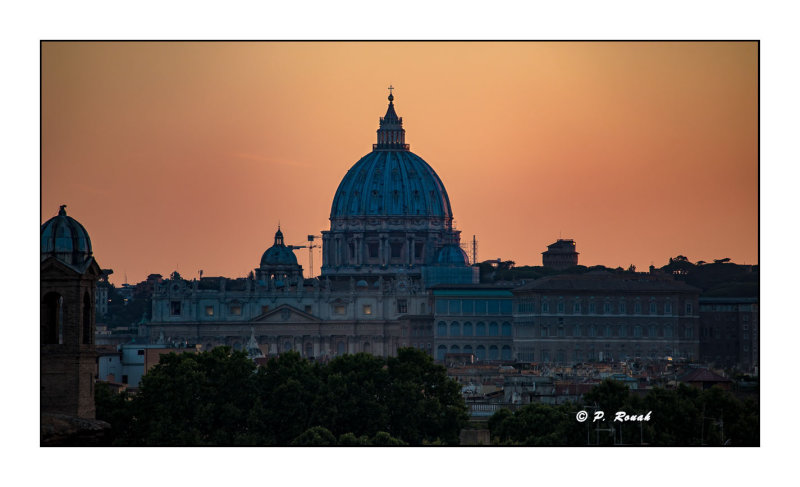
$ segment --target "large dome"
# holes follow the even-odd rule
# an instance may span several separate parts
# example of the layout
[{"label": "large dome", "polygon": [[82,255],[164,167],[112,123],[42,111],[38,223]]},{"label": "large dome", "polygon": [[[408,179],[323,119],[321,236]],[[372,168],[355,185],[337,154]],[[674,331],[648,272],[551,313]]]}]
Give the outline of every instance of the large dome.
[{"label": "large dome", "polygon": [[54,256],[62,262],[75,266],[79,266],[85,263],[92,255],[92,248],[89,236],[84,227],[76,220],[68,216],[65,209],[66,205],[61,205],[57,215],[46,222],[41,226],[41,259],[43,260],[50,256]]},{"label": "large dome", "polygon": [[430,165],[408,149],[401,117],[397,116],[393,102],[394,98],[390,92],[386,115],[380,119],[376,142],[371,152],[360,159],[350,168],[339,185],[333,199],[330,216],[331,226],[329,231],[322,231],[323,263],[320,274],[337,278],[371,275],[395,276],[400,274],[419,277],[422,267],[435,264],[438,250],[447,245],[460,243],[460,232],[453,228],[453,215],[449,198],[442,181]]},{"label": "large dome", "polygon": [[344,218],[358,216],[424,216],[444,218],[453,218],[448,195],[442,182],[436,173],[422,158],[407,150],[380,150],[376,149],[359,160],[347,173],[341,182],[334,197],[330,218]]},{"label": "large dome", "polygon": [[351,167],[339,185],[334,197],[331,212],[331,219],[370,216],[389,216],[428,217],[452,219],[452,211],[447,193],[442,182],[434,170],[420,157],[409,151],[409,146],[405,142],[405,131],[402,125],[402,118],[397,116],[393,103],[394,97],[390,94],[386,115],[381,117],[377,137],[377,143],[373,145],[373,151],[362,158]]}]

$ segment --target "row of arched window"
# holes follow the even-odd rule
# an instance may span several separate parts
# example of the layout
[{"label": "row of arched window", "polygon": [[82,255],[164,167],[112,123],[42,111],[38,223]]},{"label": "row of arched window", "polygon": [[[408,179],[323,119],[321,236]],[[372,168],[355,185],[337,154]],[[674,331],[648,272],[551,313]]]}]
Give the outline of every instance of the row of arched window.
[{"label": "row of arched window", "polygon": [[487,346],[481,345],[474,347],[471,345],[465,345],[461,347],[458,345],[451,345],[449,348],[445,345],[438,345],[436,356],[437,360],[444,360],[446,354],[460,354],[458,353],[473,354],[478,361],[487,360],[501,360],[508,361],[512,360],[512,351],[510,345],[504,345],[501,347],[494,345]]},{"label": "row of arched window", "polygon": [[[673,315],[673,306],[670,300],[660,303],[654,298],[644,302],[637,297],[633,302],[633,306],[629,307],[626,300],[615,301],[611,299],[601,300],[591,300],[587,303],[580,299],[572,300],[568,299],[549,300],[545,298],[540,300],[522,299],[517,303],[517,310],[521,313],[533,313],[539,310],[543,314],[595,314],[599,313],[606,314],[643,314],[643,310],[647,310],[647,314]],[[686,303],[684,312],[687,316],[692,313],[691,303]]]},{"label": "row of arched window", "polygon": [[[653,325],[644,326],[640,325],[589,325],[557,326],[539,325],[539,337],[574,337],[578,338],[583,337],[593,338],[598,337],[617,337],[648,338],[664,338],[668,339],[677,338],[672,325]],[[694,335],[692,326],[686,326],[683,330],[683,339],[692,339]]]},{"label": "row of arched window", "polygon": [[440,337],[448,336],[453,337],[465,336],[469,337],[474,336],[497,336],[512,337],[512,327],[510,322],[504,322],[500,325],[496,322],[490,322],[487,326],[483,321],[478,322],[474,325],[470,322],[461,323],[457,321],[453,321],[449,325],[443,321],[437,323],[437,336]]}]

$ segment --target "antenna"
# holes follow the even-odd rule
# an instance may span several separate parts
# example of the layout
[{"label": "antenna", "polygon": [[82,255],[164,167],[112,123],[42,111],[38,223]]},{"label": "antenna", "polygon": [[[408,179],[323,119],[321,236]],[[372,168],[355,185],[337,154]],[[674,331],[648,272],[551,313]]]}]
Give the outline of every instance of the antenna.
[{"label": "antenna", "polygon": [[473,235],[472,244],[472,263],[473,265],[477,264],[477,253],[478,245],[476,237],[476,235]]}]

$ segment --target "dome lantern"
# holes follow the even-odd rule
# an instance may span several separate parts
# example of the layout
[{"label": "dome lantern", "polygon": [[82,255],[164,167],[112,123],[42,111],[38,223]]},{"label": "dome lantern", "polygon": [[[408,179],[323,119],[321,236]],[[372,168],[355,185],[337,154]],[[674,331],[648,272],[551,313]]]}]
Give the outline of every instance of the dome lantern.
[{"label": "dome lantern", "polygon": [[372,145],[374,150],[401,150],[408,151],[410,147],[405,141],[405,131],[402,126],[402,117],[398,117],[395,111],[393,103],[394,97],[391,92],[394,88],[390,85],[388,89],[390,90],[389,101],[389,105],[385,116],[380,118],[379,125],[377,132],[377,144]]}]

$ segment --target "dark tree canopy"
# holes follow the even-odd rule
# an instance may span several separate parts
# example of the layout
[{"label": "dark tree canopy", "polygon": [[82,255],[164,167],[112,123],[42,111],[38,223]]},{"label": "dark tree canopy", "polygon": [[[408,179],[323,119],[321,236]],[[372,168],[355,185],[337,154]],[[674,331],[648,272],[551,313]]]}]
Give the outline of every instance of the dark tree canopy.
[{"label": "dark tree canopy", "polygon": [[259,368],[242,352],[234,352],[226,347],[219,347],[209,352],[162,355],[161,362],[143,377],[139,393],[129,401],[98,387],[98,418],[112,422],[116,445],[314,445],[359,444],[394,446],[404,444],[416,445],[435,442],[458,445],[458,435],[467,419],[466,408],[457,383],[447,377],[444,367],[435,365],[429,355],[414,349],[400,349],[397,357],[385,359],[366,354],[345,355],[323,365],[302,359],[295,351],[283,354]]}]

